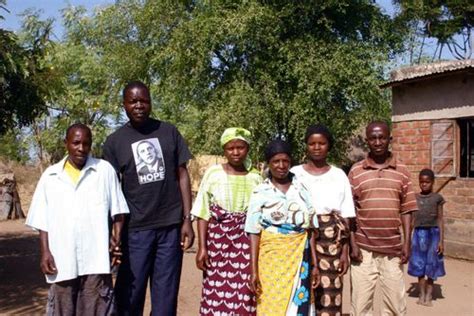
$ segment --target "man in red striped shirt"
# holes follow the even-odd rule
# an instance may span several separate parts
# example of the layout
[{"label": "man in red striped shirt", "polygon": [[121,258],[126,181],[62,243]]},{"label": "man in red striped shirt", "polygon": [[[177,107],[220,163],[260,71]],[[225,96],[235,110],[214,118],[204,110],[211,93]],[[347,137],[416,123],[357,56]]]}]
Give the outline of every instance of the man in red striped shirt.
[{"label": "man in red striped shirt", "polygon": [[[382,292],[382,298],[381,315],[406,315],[405,287],[403,277],[402,265],[407,263],[410,252],[411,213],[417,209],[415,196],[410,178],[410,174],[406,166],[397,162],[389,150],[391,138],[389,126],[384,122],[371,122],[366,129],[366,141],[370,151],[367,158],[353,165],[349,174],[356,208],[356,224],[351,233],[351,268],[352,298],[351,302],[353,315],[373,315],[373,298],[376,284],[379,279]],[[403,230],[403,239],[400,228]]]}]

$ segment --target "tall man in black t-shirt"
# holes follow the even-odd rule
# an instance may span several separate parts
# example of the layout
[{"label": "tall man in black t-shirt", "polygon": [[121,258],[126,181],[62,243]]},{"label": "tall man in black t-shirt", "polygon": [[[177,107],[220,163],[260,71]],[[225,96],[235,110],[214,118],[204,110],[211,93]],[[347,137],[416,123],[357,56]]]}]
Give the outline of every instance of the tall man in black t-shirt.
[{"label": "tall man in black t-shirt", "polygon": [[191,223],[190,211],[191,207],[191,193],[189,175],[185,164],[192,157],[183,138],[175,127],[168,123],[150,118],[151,100],[148,87],[141,82],[131,82],[123,89],[123,104],[129,121],[107,138],[104,147],[104,158],[112,164],[121,178],[123,191],[130,210],[127,228],[123,241],[124,255],[122,264],[119,269],[116,285],[118,310],[120,315],[142,315],[147,284],[150,278],[152,310],[152,315],[175,315],[176,311],[183,251],[191,246],[194,240],[194,234]]}]

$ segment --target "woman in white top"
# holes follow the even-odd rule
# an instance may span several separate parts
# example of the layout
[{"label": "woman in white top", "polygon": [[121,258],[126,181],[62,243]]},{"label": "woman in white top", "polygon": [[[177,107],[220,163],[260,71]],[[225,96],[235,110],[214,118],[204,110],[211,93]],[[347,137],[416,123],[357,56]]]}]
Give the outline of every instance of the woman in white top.
[{"label": "woman in white top", "polygon": [[343,275],[347,272],[349,265],[349,217],[355,217],[355,212],[350,183],[344,172],[339,168],[328,164],[327,157],[333,143],[333,138],[329,130],[324,125],[310,125],[306,132],[305,139],[307,155],[306,163],[293,167],[290,171],[309,189],[314,209],[318,215],[319,227],[319,235],[316,242],[318,265],[321,277],[321,281],[315,292],[317,315],[342,315],[342,285]]}]

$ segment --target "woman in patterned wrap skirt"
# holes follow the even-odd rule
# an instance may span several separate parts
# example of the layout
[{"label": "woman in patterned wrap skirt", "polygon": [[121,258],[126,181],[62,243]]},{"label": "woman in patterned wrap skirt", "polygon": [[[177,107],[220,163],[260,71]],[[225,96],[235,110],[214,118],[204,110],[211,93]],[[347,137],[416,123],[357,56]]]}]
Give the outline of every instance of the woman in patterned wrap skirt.
[{"label": "woman in patterned wrap skirt", "polygon": [[268,178],[253,191],[250,201],[245,229],[251,236],[251,252],[252,276],[250,282],[252,290],[257,294],[257,315],[286,316],[309,316],[315,314],[312,290],[317,287],[319,274],[316,265],[316,250],[313,229],[318,228],[317,217],[312,207],[309,193],[304,186],[289,171],[291,164],[291,149],[289,144],[281,140],[273,140],[267,147],[265,151],[265,158],[269,166],[270,174]]},{"label": "woman in patterned wrap skirt", "polygon": [[198,229],[199,247],[196,257],[196,266],[203,271],[203,285],[200,309],[200,315],[254,315],[256,307],[255,296],[250,290],[248,282],[251,273],[250,268],[250,244],[249,237],[244,233],[244,228],[249,199],[253,190],[262,180],[258,172],[252,168],[247,158],[250,141],[250,132],[242,128],[227,128],[221,137],[221,145],[228,163],[211,166],[206,172],[203,178],[191,213],[198,218]]},{"label": "woman in patterned wrap skirt", "polygon": [[342,315],[342,300],[343,276],[347,271],[349,264],[348,254],[349,250],[349,218],[355,217],[355,212],[351,189],[348,178],[342,170],[327,163],[326,159],[333,142],[333,138],[327,127],[320,125],[312,125],[307,128],[305,140],[307,147],[307,163],[292,168],[291,171],[309,188],[312,198],[312,203],[318,215],[319,234],[316,240],[317,259],[321,277],[321,281],[315,292],[317,314],[322,316],[337,315]]}]

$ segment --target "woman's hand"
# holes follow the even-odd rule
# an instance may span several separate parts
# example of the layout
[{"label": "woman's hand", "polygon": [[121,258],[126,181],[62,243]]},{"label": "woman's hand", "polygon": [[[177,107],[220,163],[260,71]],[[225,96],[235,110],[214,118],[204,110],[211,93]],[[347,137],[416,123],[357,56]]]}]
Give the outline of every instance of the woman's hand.
[{"label": "woman's hand", "polygon": [[256,273],[252,273],[250,278],[249,285],[250,288],[253,293],[257,295],[259,294],[261,289],[260,284],[258,273],[257,271]]},{"label": "woman's hand", "polygon": [[438,245],[437,251],[438,255],[443,255],[444,251],[444,246],[442,241],[440,241]]},{"label": "woman's hand", "polygon": [[319,269],[317,266],[313,266],[311,273],[311,285],[312,289],[316,289],[320,282],[320,274]]},{"label": "woman's hand", "polygon": [[347,254],[348,253],[342,252],[340,258],[339,265],[338,263],[337,271],[339,272],[339,276],[341,277],[347,273],[349,266],[349,260]]},{"label": "woman's hand", "polygon": [[196,260],[196,265],[199,270],[206,271],[210,266],[209,256],[208,255],[207,248],[201,247],[200,247],[197,252],[195,262]]}]

